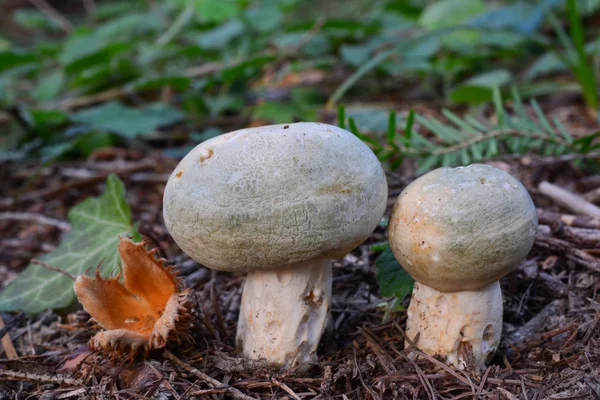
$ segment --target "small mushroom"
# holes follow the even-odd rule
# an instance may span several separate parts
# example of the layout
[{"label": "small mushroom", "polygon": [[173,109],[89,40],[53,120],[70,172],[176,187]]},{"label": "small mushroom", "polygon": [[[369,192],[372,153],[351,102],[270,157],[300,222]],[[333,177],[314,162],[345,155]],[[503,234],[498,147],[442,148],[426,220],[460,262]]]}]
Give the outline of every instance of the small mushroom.
[{"label": "small mushroom", "polygon": [[186,155],[169,178],[164,195],[164,218],[169,231],[181,249],[201,264],[216,270],[248,273],[243,293],[236,341],[245,356],[253,359],[266,358],[272,365],[287,367],[306,364],[314,360],[317,346],[324,329],[330,306],[332,283],[331,259],[341,257],[362,243],[379,223],[386,207],[387,189],[385,175],[377,158],[366,145],[349,132],[333,126],[316,123],[297,123],[239,130],[203,142]]},{"label": "small mushroom", "polygon": [[507,173],[487,165],[474,164],[467,167],[437,169],[416,180],[406,187],[395,203],[389,223],[389,238],[392,251],[403,267],[416,281],[408,311],[407,337],[417,340],[416,346],[428,354],[444,356],[449,362],[460,368],[466,367],[469,352],[466,347],[470,346],[476,366],[483,369],[493,356],[501,338],[503,306],[499,279],[516,268],[529,252],[533,244],[538,223],[535,207],[527,191],[520,182]]}]

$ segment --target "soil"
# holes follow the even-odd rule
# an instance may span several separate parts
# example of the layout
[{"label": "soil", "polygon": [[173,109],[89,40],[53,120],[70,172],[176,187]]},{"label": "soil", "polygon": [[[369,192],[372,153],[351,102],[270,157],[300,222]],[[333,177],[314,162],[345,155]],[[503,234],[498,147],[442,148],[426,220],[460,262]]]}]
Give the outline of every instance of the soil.
[{"label": "soil", "polygon": [[[189,259],[172,241],[165,229],[161,211],[162,193],[166,180],[178,161],[155,153],[141,154],[135,150],[115,149],[98,152],[86,161],[62,162],[42,167],[37,164],[3,164],[0,175],[3,182],[0,194],[0,281],[8,282],[34,258],[52,250],[61,241],[61,224],[47,224],[41,215],[65,222],[68,209],[87,197],[102,194],[107,173],[116,172],[126,184],[128,202],[142,234],[161,248],[168,260],[179,266],[184,283],[195,291],[193,343],[169,344],[167,350],[150,353],[145,359],[124,360],[90,352],[86,342],[97,332],[82,309],[47,311],[38,315],[0,314],[7,327],[1,333],[7,333],[19,357],[10,360],[0,347],[0,399],[141,398],[166,398],[365,399],[600,399],[600,279],[600,220],[589,217],[564,218],[570,211],[538,192],[538,183],[548,181],[598,202],[592,191],[600,186],[600,177],[586,164],[558,159],[540,159],[530,156],[491,163],[514,174],[528,188],[538,208],[541,227],[529,258],[501,281],[504,297],[504,331],[501,345],[489,367],[482,374],[469,367],[462,372],[405,344],[405,308],[384,319],[386,301],[378,293],[374,253],[370,245],[387,240],[384,228],[378,228],[366,242],[342,260],[335,260],[331,317],[319,349],[319,360],[305,372],[272,370],[262,362],[245,360],[238,355],[233,343],[244,276],[210,271]],[[410,161],[397,172],[389,174],[390,208],[400,190],[415,177]],[[16,221],[5,214],[9,210],[14,213],[29,213],[27,221]]]}]

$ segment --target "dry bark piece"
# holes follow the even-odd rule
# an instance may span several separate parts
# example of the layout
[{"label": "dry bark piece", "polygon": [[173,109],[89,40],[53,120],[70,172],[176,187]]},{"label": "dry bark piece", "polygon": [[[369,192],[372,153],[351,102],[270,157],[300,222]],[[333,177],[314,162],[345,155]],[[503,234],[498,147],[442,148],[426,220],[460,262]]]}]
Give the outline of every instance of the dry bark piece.
[{"label": "dry bark piece", "polygon": [[331,301],[331,259],[340,258],[363,242],[379,223],[386,207],[387,185],[384,172],[378,159],[366,145],[349,132],[334,126],[316,123],[297,123],[246,129],[226,134],[204,142],[191,151],[174,170],[165,189],[163,208],[166,226],[180,248],[200,263],[212,269],[248,273],[243,294],[236,341],[246,357],[254,359],[265,358],[273,365],[287,367],[306,365],[315,359],[315,353],[326,323]]},{"label": "dry bark piece", "polygon": [[74,289],[79,301],[95,321],[105,330],[98,333],[90,340],[90,347],[95,350],[131,357],[141,352],[146,352],[164,347],[169,339],[179,342],[187,336],[187,330],[190,323],[191,291],[187,289],[179,291],[174,266],[165,267],[166,259],[156,259],[153,251],[146,251],[146,242],[134,243],[130,238],[120,238],[118,248],[122,264],[123,281],[120,280],[121,272],[117,277],[102,278],[97,269],[95,279],[81,274],[75,282]]},{"label": "dry bark piece", "polygon": [[527,191],[519,181],[504,171],[485,165],[475,164],[467,167],[437,169],[412,182],[400,195],[392,211],[388,232],[392,251],[403,267],[417,281],[408,311],[407,334],[409,338],[419,337],[417,347],[431,355],[440,355],[459,368],[467,367],[462,348],[470,344],[477,367],[483,369],[498,347],[502,329],[502,295],[498,280],[517,267],[529,252],[533,244],[538,223],[535,207]]}]

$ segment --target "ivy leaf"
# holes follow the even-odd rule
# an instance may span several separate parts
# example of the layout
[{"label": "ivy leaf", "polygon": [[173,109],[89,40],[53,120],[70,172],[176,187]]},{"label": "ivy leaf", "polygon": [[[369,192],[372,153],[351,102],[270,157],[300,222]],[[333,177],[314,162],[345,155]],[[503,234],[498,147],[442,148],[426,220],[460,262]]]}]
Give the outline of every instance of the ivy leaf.
[{"label": "ivy leaf", "polygon": [[401,299],[411,292],[414,284],[414,280],[401,266],[396,259],[388,244],[376,261],[377,271],[377,278],[379,285],[381,295],[385,297],[390,297],[395,296],[400,299]]},{"label": "ivy leaf", "polygon": [[[117,266],[119,259],[116,245],[120,236],[138,235],[131,221],[131,212],[124,196],[124,185],[116,175],[108,176],[105,192],[100,197],[87,199],[69,211],[69,219],[73,229],[67,233],[56,250],[40,258],[44,262],[75,275],[81,274],[90,268],[95,268],[102,260],[101,273],[106,276]],[[51,308],[63,308],[69,306],[75,298],[73,283],[68,277],[37,265],[30,264],[11,284],[0,293],[0,311],[14,311],[19,310],[30,313],[36,313]]]},{"label": "ivy leaf", "polygon": [[170,124],[183,119],[183,114],[179,111],[168,106],[162,103],[156,103],[148,106],[142,109],[133,108],[125,106],[118,102],[108,102],[101,105],[83,110],[72,115],[71,119],[76,122],[82,123],[92,129],[111,132],[127,137],[134,137],[140,134],[146,134],[151,133],[161,126]]}]

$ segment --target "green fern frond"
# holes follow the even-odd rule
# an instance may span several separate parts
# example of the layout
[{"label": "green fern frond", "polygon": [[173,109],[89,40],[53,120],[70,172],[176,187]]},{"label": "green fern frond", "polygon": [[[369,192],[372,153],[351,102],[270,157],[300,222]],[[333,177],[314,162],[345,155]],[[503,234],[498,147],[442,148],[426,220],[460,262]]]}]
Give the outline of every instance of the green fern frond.
[{"label": "green fern frond", "polygon": [[[385,144],[361,132],[352,118],[348,118],[348,125],[353,133],[368,144],[382,162],[387,162],[392,169],[398,168],[405,156],[417,159],[419,174],[440,166],[458,166],[491,159],[500,155],[517,155],[532,153],[548,156],[560,156],[568,154],[584,153],[600,147],[593,144],[599,133],[575,140],[557,118],[548,118],[534,99],[530,104],[534,115],[528,114],[517,91],[512,92],[512,112],[506,109],[499,90],[495,90],[493,98],[495,116],[487,121],[480,121],[468,115],[462,118],[446,108],[442,112],[448,123],[444,123],[434,118],[422,116],[411,111],[407,117],[405,129],[400,132],[396,131],[396,112],[390,114]],[[414,129],[414,122],[432,134],[433,138],[426,138]],[[345,124],[344,108],[340,108],[340,123]]]}]

